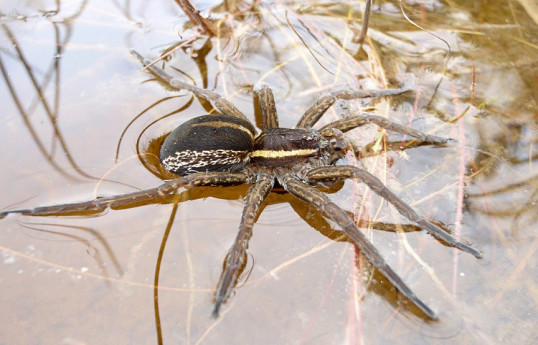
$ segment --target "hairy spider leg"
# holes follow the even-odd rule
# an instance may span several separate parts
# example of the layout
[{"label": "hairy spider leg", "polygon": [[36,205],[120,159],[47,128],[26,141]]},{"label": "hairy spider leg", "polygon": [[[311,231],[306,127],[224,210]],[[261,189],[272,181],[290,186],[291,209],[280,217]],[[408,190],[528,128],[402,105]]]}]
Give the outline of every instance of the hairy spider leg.
[{"label": "hairy spider leg", "polygon": [[227,255],[223,271],[219,280],[216,292],[214,309],[212,314],[214,318],[218,317],[219,311],[221,306],[228,298],[246,262],[246,251],[248,247],[248,242],[252,235],[252,231],[255,220],[259,212],[262,203],[273,188],[274,182],[274,178],[271,174],[259,173],[256,178],[256,182],[251,186],[246,196],[238,234],[232,246]]},{"label": "hairy spider leg", "polygon": [[389,189],[375,176],[366,170],[352,166],[332,166],[330,167],[319,167],[313,169],[306,174],[307,179],[314,182],[337,180],[351,178],[356,178],[363,182],[372,190],[377,194],[390,203],[404,216],[410,220],[418,224],[430,234],[438,239],[443,241],[450,245],[473,255],[477,258],[482,258],[482,254],[477,250],[459,241],[455,238],[421,216],[409,205]]},{"label": "hairy spider leg", "polygon": [[352,99],[373,97],[382,97],[387,96],[396,95],[412,90],[409,88],[402,88],[400,89],[364,90],[342,90],[331,92],[329,95],[323,96],[316,101],[311,107],[307,109],[298,122],[295,128],[309,128],[315,125],[325,112],[339,99],[350,100]]},{"label": "hairy spider leg", "polygon": [[299,180],[291,174],[284,174],[279,177],[279,181],[284,188],[290,193],[296,197],[314,206],[339,225],[342,229],[350,238],[358,248],[366,257],[403,295],[410,300],[431,319],[437,319],[436,313],[417,297],[411,289],[386,262],[379,252],[359,229],[352,218],[347,213],[334,203],[324,194],[313,187],[307,185]]},{"label": "hairy spider leg", "polygon": [[39,207],[31,209],[11,210],[0,212],[0,219],[10,214],[16,213],[31,216],[40,216],[61,215],[78,214],[86,212],[101,212],[108,208],[118,208],[150,201],[161,199],[169,195],[179,188],[190,188],[200,186],[212,186],[237,185],[246,183],[249,179],[248,174],[237,172],[204,172],[192,174],[184,177],[179,177],[165,182],[158,187],[115,196],[100,197],[90,201]]},{"label": "hairy spider leg", "polygon": [[450,140],[445,138],[439,137],[434,135],[430,135],[410,127],[393,122],[381,116],[371,115],[356,115],[350,117],[332,122],[322,127],[319,131],[322,133],[330,129],[337,129],[343,132],[345,132],[364,125],[372,123],[382,128],[407,135],[417,139],[421,142],[425,143],[440,144],[445,144]]},{"label": "hairy spider leg", "polygon": [[146,68],[163,80],[171,87],[178,90],[188,90],[198,97],[202,98],[213,103],[216,108],[224,115],[229,115],[234,116],[248,120],[246,116],[229,101],[215,92],[210,90],[200,88],[181,81],[174,78],[163,70],[152,64],[153,63],[134,50],[131,50],[131,54],[135,56],[143,65]]},{"label": "hairy spider leg", "polygon": [[278,119],[274,97],[272,91],[268,85],[263,83],[254,89],[258,97],[261,116],[263,128],[265,130],[272,128],[278,128],[279,126]]}]

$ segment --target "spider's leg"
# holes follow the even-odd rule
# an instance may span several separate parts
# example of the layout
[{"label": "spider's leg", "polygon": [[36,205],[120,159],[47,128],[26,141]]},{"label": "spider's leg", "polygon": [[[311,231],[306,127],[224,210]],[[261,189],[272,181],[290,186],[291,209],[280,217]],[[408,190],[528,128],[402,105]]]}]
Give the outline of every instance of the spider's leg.
[{"label": "spider's leg", "polygon": [[324,181],[351,178],[357,178],[366,184],[377,194],[393,205],[399,212],[410,220],[418,224],[430,234],[452,246],[460,249],[473,255],[477,258],[482,258],[481,252],[461,242],[437,226],[418,215],[416,211],[408,204],[385,186],[377,177],[365,170],[354,166],[331,166],[329,167],[321,167],[313,169],[307,173],[307,178],[311,181]]},{"label": "spider's leg", "polygon": [[257,87],[256,87],[255,91],[258,97],[259,102],[260,106],[261,117],[264,130],[271,128],[278,128],[279,126],[274,97],[272,91],[267,84],[263,83]]},{"label": "spider's leg", "polygon": [[274,184],[274,177],[269,174],[258,174],[256,181],[249,190],[245,198],[245,205],[243,211],[238,233],[233,245],[227,255],[223,271],[218,284],[215,297],[215,304],[212,317],[217,318],[222,304],[226,302],[246,262],[246,252],[249,240],[252,235],[252,231],[255,220],[259,212],[261,205],[271,190]]},{"label": "spider's leg", "polygon": [[179,188],[183,187],[185,188],[201,186],[235,185],[245,183],[248,179],[247,175],[243,173],[231,173],[215,172],[213,173],[198,173],[189,175],[185,177],[179,177],[165,182],[158,187],[115,196],[100,197],[90,201],[39,207],[31,209],[11,210],[0,212],[0,218],[3,218],[9,214],[15,213],[32,216],[71,215],[88,212],[93,213],[101,212],[108,208],[117,208],[157,200],[167,196]]},{"label": "spider's leg", "polygon": [[424,302],[419,299],[411,289],[386,262],[379,252],[359,229],[354,222],[352,218],[343,210],[335,204],[324,194],[313,187],[309,186],[290,175],[285,174],[279,177],[279,181],[288,192],[300,199],[312,204],[327,216],[339,225],[371,263],[406,297],[410,300],[429,317],[433,319],[437,318],[435,312],[428,307]]},{"label": "spider's leg", "polygon": [[322,133],[330,129],[337,129],[343,132],[346,132],[355,128],[371,123],[375,124],[378,126],[392,131],[401,133],[415,138],[422,142],[437,144],[444,144],[448,142],[448,139],[428,134],[407,126],[393,122],[381,116],[371,115],[357,115],[332,122],[322,127],[319,131]]},{"label": "spider's leg", "polygon": [[295,128],[309,128],[315,125],[324,113],[339,99],[344,99],[348,100],[360,98],[375,97],[381,97],[401,94],[411,90],[408,88],[402,88],[400,89],[365,90],[342,90],[333,92],[320,98],[308,109],[306,111],[298,122]]},{"label": "spider's leg", "polygon": [[140,54],[132,49],[131,54],[135,56],[144,66],[168,84],[173,88],[180,90],[182,89],[190,91],[197,96],[213,103],[216,108],[223,114],[239,117],[248,120],[244,114],[239,110],[229,101],[224,98],[214,91],[203,89],[190,84],[186,83],[174,78],[163,70],[153,64],[150,60],[146,59]]}]

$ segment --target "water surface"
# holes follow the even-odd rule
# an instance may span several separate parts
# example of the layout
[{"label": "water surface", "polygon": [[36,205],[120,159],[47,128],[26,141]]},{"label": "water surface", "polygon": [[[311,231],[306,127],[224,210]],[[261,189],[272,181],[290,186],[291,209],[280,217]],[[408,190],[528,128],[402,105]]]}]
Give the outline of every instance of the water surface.
[{"label": "water surface", "polygon": [[[164,178],[152,168],[150,143],[185,120],[211,111],[210,105],[157,83],[128,52],[132,48],[152,59],[171,52],[163,66],[172,74],[226,96],[254,122],[252,85],[267,81],[275,90],[281,126],[292,127],[305,109],[324,92],[339,88],[378,88],[410,86],[415,92],[390,100],[341,103],[325,116],[327,122],[350,112],[369,111],[431,133],[455,139],[449,146],[391,150],[378,128],[368,127],[348,134],[361,150],[361,162],[350,157],[347,163],[365,166],[421,212],[485,254],[482,261],[443,245],[423,232],[396,233],[410,223],[362,185],[349,182],[330,197],[355,215],[386,259],[425,302],[439,313],[440,321],[432,322],[405,304],[391,286],[362,259],[349,242],[339,239],[338,229],[306,205],[282,194],[272,194],[255,226],[247,270],[218,321],[210,318],[213,295],[227,250],[235,238],[246,188],[205,188],[181,195],[177,203],[153,204],[88,216],[64,217],[26,217],[14,215],[0,221],[1,343],[79,344],[120,343],[240,344],[244,343],[373,344],[515,343],[528,344],[537,338],[536,193],[538,35],[531,1],[403,1],[386,1],[374,5],[368,39],[362,48],[354,41],[360,29],[364,1],[343,5],[320,1],[307,6],[291,1],[216,4],[192,1],[196,7],[225,28],[220,38],[210,38],[197,31],[173,1],[131,2],[3,2],[0,41],[2,125],[0,148],[4,161],[0,174],[0,209],[16,209],[83,200],[157,186]],[[158,310],[154,304],[156,262],[160,263]],[[168,224],[171,230],[161,260],[158,251]],[[389,135],[388,141],[401,140],[398,135]]]}]

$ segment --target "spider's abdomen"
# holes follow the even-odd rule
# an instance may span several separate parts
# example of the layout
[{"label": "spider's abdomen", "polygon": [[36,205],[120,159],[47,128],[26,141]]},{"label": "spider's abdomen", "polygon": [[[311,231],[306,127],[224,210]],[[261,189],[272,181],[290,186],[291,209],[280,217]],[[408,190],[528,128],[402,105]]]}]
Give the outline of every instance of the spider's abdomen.
[{"label": "spider's abdomen", "polygon": [[249,153],[253,150],[255,130],[251,123],[241,118],[228,115],[204,115],[185,122],[172,131],[164,141],[160,151],[160,159],[165,168],[174,173],[182,176],[197,172],[216,171],[237,171],[242,169],[248,162]]},{"label": "spider's abdomen", "polygon": [[274,167],[279,167],[292,165],[310,157],[316,157],[320,155],[320,145],[322,138],[318,132],[308,129],[273,128],[266,131],[256,138],[254,145],[254,149],[251,155],[251,163]]}]

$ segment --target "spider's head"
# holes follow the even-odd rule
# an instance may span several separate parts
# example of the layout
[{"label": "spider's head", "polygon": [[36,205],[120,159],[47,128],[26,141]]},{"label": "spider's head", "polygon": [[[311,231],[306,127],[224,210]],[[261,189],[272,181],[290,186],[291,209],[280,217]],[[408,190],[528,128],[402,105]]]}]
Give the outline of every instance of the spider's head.
[{"label": "spider's head", "polygon": [[326,149],[329,153],[331,157],[331,163],[339,159],[344,156],[347,151],[350,147],[349,143],[342,131],[332,128],[324,130],[320,133],[327,141],[327,145]]}]

